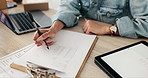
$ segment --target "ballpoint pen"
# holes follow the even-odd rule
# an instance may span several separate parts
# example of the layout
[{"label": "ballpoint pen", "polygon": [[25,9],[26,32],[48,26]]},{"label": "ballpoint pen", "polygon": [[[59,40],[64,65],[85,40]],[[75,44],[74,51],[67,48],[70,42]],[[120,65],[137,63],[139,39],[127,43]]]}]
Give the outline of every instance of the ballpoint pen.
[{"label": "ballpoint pen", "polygon": [[[42,34],[36,25],[36,23],[34,22],[32,22],[33,24],[36,28],[38,35],[41,36]],[[45,43],[47,47],[48,50],[49,48],[47,42],[44,40]]]},{"label": "ballpoint pen", "polygon": [[[38,27],[35,22],[37,20],[35,20],[30,12],[26,12],[29,16],[31,21],[32,21],[34,28],[35,26],[37,31],[40,37],[42,34],[38,28]],[[47,47],[48,50],[49,48],[47,42],[44,40],[45,44]]]}]

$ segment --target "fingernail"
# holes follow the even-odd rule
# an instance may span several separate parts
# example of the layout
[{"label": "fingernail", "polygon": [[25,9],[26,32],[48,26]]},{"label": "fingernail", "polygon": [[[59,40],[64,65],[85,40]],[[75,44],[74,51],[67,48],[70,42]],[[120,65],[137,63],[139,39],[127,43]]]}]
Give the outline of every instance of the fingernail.
[{"label": "fingernail", "polygon": [[46,39],[45,38],[46,42],[51,42],[51,39]]},{"label": "fingernail", "polygon": [[37,46],[41,46],[43,44],[37,44]]},{"label": "fingernail", "polygon": [[39,46],[38,43],[37,46]]},{"label": "fingernail", "polygon": [[56,42],[57,41],[53,41],[52,44],[55,44]]},{"label": "fingernail", "polygon": [[36,40],[39,41],[43,40],[43,37],[40,37]]}]

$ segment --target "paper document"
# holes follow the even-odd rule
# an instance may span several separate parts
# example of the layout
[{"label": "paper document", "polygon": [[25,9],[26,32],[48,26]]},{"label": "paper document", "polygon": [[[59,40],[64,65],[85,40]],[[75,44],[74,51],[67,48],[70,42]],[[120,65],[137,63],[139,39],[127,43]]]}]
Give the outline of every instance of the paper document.
[{"label": "paper document", "polygon": [[81,33],[74,32],[70,31],[62,30],[58,32],[53,40],[57,42],[53,45],[49,46],[49,50],[45,47],[47,46],[41,46],[39,47],[35,46],[21,57],[17,60],[13,63],[18,64],[24,66],[25,66],[27,61],[40,66],[56,70],[60,71],[62,72],[56,72],[57,76],[62,77],[70,77],[75,78],[75,77],[81,66],[88,52],[96,37],[95,35],[88,35]]},{"label": "paper document", "polygon": [[29,50],[31,49],[29,48],[33,48],[31,47],[35,45],[32,44],[26,47],[16,51],[12,53],[0,58],[0,78],[17,78],[15,77],[20,78],[20,77],[23,78],[21,77],[25,78],[29,78],[31,76],[21,71],[16,70],[12,68],[10,68],[10,64],[15,60],[22,56],[23,55]]},{"label": "paper document", "polygon": [[[50,46],[50,50],[47,49],[47,47],[43,46],[38,47],[36,46],[33,47],[27,54],[23,56],[19,59],[18,58],[19,62],[16,61],[16,63],[18,63],[22,65],[23,66],[25,66],[27,63],[27,61],[38,65],[44,67],[49,68],[63,72],[64,72],[65,69],[64,69],[68,64],[75,54],[77,49],[75,49],[71,48],[58,45],[52,45],[54,46]],[[26,60],[26,62],[24,61],[19,61],[22,60]],[[26,57],[28,58],[25,58]]]}]

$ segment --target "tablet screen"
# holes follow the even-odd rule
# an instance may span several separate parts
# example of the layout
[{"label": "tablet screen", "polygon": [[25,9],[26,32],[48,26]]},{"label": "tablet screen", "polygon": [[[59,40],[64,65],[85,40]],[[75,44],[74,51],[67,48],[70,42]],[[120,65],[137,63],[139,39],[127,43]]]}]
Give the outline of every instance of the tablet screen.
[{"label": "tablet screen", "polygon": [[138,44],[134,46],[127,48],[111,54],[101,57],[102,60],[104,61],[115,71],[122,77],[135,77],[139,78],[144,77],[148,77],[148,47],[145,45],[141,43],[139,44]]}]

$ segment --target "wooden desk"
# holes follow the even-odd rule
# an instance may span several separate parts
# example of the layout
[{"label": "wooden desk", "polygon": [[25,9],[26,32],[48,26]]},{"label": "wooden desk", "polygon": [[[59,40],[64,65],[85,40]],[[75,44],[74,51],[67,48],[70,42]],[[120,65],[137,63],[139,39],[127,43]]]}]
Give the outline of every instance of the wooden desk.
[{"label": "wooden desk", "polygon": [[[108,76],[98,67],[94,64],[94,58],[95,56],[103,54],[116,49],[139,41],[144,40],[148,42],[148,39],[133,39],[125,38],[117,36],[98,36],[99,38],[91,54],[82,71],[80,75],[80,78],[108,78]],[[32,37],[33,37],[34,32],[29,33],[21,35],[17,35],[10,30],[3,24],[0,21],[0,57],[4,56],[14,51],[24,47],[32,43],[33,43]],[[69,30],[83,33],[82,29],[83,23],[84,25],[84,21],[82,18],[79,22],[78,26],[72,28],[68,28],[65,30]],[[22,5],[18,5],[18,7],[7,10],[4,10],[9,13],[21,12],[23,11],[22,7],[23,9]],[[57,11],[50,9],[47,11],[42,11],[49,16],[52,16]]]}]

